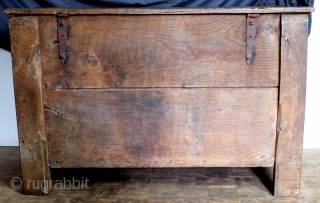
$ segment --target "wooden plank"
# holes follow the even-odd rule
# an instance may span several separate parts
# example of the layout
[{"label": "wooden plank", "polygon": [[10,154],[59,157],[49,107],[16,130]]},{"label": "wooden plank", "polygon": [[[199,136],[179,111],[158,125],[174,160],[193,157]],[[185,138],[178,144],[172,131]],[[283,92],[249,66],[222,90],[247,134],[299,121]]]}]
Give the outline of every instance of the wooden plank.
[{"label": "wooden plank", "polygon": [[50,181],[50,174],[48,166],[47,147],[44,125],[41,79],[41,65],[39,44],[38,31],[38,24],[37,17],[27,16],[29,17],[15,17],[9,19],[13,68],[14,84],[16,107],[19,140],[21,156],[21,166],[23,182],[23,188],[26,194],[44,194],[48,193],[49,188],[45,187],[38,187],[37,182]]},{"label": "wooden plank", "polygon": [[70,34],[68,42],[69,55],[67,64],[62,66],[58,54],[58,50],[56,29],[57,23],[54,17],[42,17],[40,35],[44,83],[44,89],[87,88],[134,87],[273,87],[279,84],[279,29],[280,15],[259,15],[259,31],[256,38],[254,57],[252,64],[248,65],[246,61],[246,15],[180,15],[172,16],[166,15],[138,16],[112,16],[93,16],[89,17],[83,16],[69,17],[68,22],[70,26]]},{"label": "wooden plank", "polygon": [[65,12],[71,15],[91,15],[114,14],[120,14],[128,15],[135,14],[177,14],[235,14],[258,13],[307,13],[315,11],[313,7],[230,7],[208,8],[202,8],[196,7],[198,8],[31,8],[13,8],[5,10],[5,14],[10,15],[54,15],[60,12]]},{"label": "wooden plank", "polygon": [[278,88],[152,88],[148,89],[60,90],[43,90],[43,97],[45,112],[45,123],[49,146],[49,162],[52,168],[97,167],[217,167],[221,166],[240,167],[265,167],[274,165]]},{"label": "wooden plank", "polygon": [[[269,187],[272,183],[273,177],[273,168],[220,168],[216,167],[212,168],[164,168],[160,169],[148,168],[102,169],[57,169],[51,170],[55,180],[52,184],[52,188],[57,188],[49,196],[31,196],[21,195],[21,190],[13,190],[8,183],[11,177],[20,175],[19,152],[18,147],[0,147],[0,180],[1,202],[41,202],[61,202],[128,202],[132,201],[139,202],[163,202],[164,199],[168,202],[191,202],[202,203],[213,202],[218,203],[245,203],[249,202],[262,203],[318,203],[320,191],[319,185],[320,175],[320,149],[310,149],[304,150],[303,157],[303,162],[301,195],[298,197],[275,197],[270,194]],[[62,186],[61,183],[65,179],[72,181],[72,177],[79,182],[83,181],[82,188],[76,184],[76,189],[67,189],[70,185]],[[86,184],[86,179],[91,181]]]},{"label": "wooden plank", "polygon": [[295,15],[282,15],[281,53],[281,64],[279,98],[278,116],[276,153],[275,188],[274,192],[276,196],[295,196],[299,194],[302,148],[305,110],[306,86],[307,50],[308,26],[308,16],[303,14],[299,15]]}]

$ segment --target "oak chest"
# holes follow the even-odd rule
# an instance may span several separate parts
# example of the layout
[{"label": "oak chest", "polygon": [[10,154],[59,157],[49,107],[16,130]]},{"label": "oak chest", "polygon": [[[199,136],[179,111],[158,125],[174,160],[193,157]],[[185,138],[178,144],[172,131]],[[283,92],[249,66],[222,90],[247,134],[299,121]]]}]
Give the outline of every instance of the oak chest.
[{"label": "oak chest", "polygon": [[12,51],[14,80],[23,183],[25,192],[29,194],[47,194],[49,189],[40,190],[28,187],[28,180],[50,181],[50,168],[74,168],[91,167],[100,168],[123,167],[275,167],[274,192],[275,196],[293,196],[299,193],[305,101],[308,24],[308,15],[314,8],[247,7],[243,8],[221,8],[119,9],[8,9]]}]

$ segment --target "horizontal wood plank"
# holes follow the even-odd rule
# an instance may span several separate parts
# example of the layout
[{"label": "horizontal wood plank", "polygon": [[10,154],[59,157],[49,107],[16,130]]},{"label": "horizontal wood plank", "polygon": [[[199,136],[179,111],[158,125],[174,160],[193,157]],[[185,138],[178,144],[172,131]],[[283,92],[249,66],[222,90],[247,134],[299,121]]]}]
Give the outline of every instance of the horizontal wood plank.
[{"label": "horizontal wood plank", "polygon": [[253,13],[306,13],[315,11],[313,7],[236,7],[202,8],[196,8],[31,8],[13,8],[5,10],[5,14],[10,15],[54,15],[60,12],[65,12],[71,15],[90,15],[113,14],[123,14],[127,15],[134,14],[197,14],[227,14],[240,13],[240,14]]},{"label": "horizontal wood plank", "polygon": [[136,89],[74,90],[44,90],[43,96],[45,112],[45,123],[49,146],[49,161],[52,168],[65,167],[194,167],[236,166],[241,167],[274,166],[278,88],[189,88],[184,89],[176,88],[157,88],[155,89]]},{"label": "horizontal wood plank", "polygon": [[246,63],[246,15],[179,15],[173,16],[163,15],[141,16],[112,16],[93,16],[89,18],[85,16],[69,17],[70,31],[68,43],[69,54],[67,63],[62,65],[59,58],[56,29],[57,29],[56,17],[40,17],[40,23],[42,28],[40,32],[44,89],[131,87],[274,87],[279,85],[279,15],[260,15],[258,32],[255,43],[254,57],[251,64]]}]

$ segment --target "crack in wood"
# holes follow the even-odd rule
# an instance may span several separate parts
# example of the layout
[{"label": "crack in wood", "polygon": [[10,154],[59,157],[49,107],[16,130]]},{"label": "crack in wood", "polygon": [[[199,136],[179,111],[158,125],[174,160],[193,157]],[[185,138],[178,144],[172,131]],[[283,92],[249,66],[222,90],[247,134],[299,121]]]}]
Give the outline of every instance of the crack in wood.
[{"label": "crack in wood", "polygon": [[44,110],[46,110],[58,115],[62,116],[66,118],[71,119],[69,118],[63,114],[55,110],[48,107],[44,106]]}]

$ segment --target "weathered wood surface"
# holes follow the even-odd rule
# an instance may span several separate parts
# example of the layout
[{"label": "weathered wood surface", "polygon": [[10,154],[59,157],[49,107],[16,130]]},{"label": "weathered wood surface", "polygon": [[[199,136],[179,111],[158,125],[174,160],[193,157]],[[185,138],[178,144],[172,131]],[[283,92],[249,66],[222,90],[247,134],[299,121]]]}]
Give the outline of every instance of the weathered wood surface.
[{"label": "weathered wood surface", "polygon": [[5,14],[10,15],[54,15],[60,12],[64,12],[70,15],[90,15],[113,14],[122,14],[126,15],[135,14],[194,14],[235,14],[258,13],[306,13],[315,11],[313,7],[220,7],[218,8],[31,8],[13,8],[5,10]]},{"label": "weathered wood surface", "polygon": [[281,53],[281,64],[280,81],[279,98],[276,153],[275,174],[275,190],[274,192],[276,196],[295,196],[299,194],[300,182],[301,164],[305,109],[306,87],[307,55],[308,21],[308,15],[299,14],[301,15],[294,14],[290,15],[282,15]]},{"label": "weathered wood surface", "polygon": [[29,181],[46,181],[50,180],[50,174],[48,166],[47,147],[44,125],[44,114],[42,100],[41,63],[40,56],[38,32],[38,24],[37,17],[29,16],[31,17],[17,17],[9,19],[13,68],[14,84],[16,108],[18,128],[19,141],[21,156],[21,166],[23,182],[23,188],[26,194],[44,194],[48,193],[48,188],[33,187]]},{"label": "weathered wood surface", "polygon": [[[304,14],[291,14],[279,16],[277,12],[311,12],[314,8],[235,8],[228,11],[224,8],[168,9],[52,9],[7,10],[18,15],[32,15],[42,11],[43,16],[14,17],[9,20],[12,44],[13,65],[23,180],[25,192],[29,194],[46,194],[48,189],[41,190],[28,187],[28,180],[50,180],[48,164],[53,168],[70,167],[208,167],[222,166],[235,167],[275,166],[274,196],[293,196],[299,194],[303,126],[304,120],[307,34],[308,16]],[[58,53],[56,12],[69,12],[70,33],[68,41],[69,56],[66,65],[61,65]],[[251,65],[246,64],[246,27],[245,16],[238,13],[260,13],[258,36],[255,42],[255,56]],[[237,13],[237,15],[190,15],[188,14],[210,14]],[[182,15],[134,15],[130,14],[186,14]],[[81,14],[93,14],[90,18]],[[47,148],[48,135],[49,161]]]},{"label": "weathered wood surface", "polygon": [[49,146],[49,162],[52,168],[63,167],[187,167],[232,166],[245,167],[273,166],[274,162],[277,110],[277,88],[198,88],[192,89],[161,88],[157,89],[135,89],[83,90],[44,90],[43,96],[45,111],[45,123]]},{"label": "weathered wood surface", "polygon": [[279,15],[260,15],[259,24],[259,30],[255,42],[255,49],[252,64],[248,65],[246,61],[246,15],[187,15],[119,16],[112,15],[110,16],[93,16],[89,17],[83,16],[69,17],[70,33],[68,44],[69,54],[67,64],[62,65],[58,56],[58,49],[56,29],[57,29],[56,17],[40,17],[40,35],[44,84],[44,89],[130,87],[271,87],[278,86],[279,74]]},{"label": "weathered wood surface", "polygon": [[[268,203],[315,203],[319,201],[320,197],[320,189],[319,185],[320,175],[320,149],[306,149],[303,153],[303,163],[301,185],[301,193],[299,197],[275,197],[271,194],[270,189],[272,192],[273,168],[248,168],[244,167],[238,168],[222,168],[218,167],[198,168],[152,168],[95,169],[51,169],[52,177],[55,181],[52,182],[52,192],[47,196],[27,196],[23,194],[21,189],[14,190],[8,183],[12,177],[17,177],[21,176],[19,151],[17,147],[0,147],[0,189],[1,193],[0,198],[0,202],[64,202],[128,202],[132,201],[139,202],[161,202],[165,201],[170,202],[222,203],[237,203],[241,202]],[[62,180],[73,180],[73,178],[78,181],[89,180],[88,189],[60,189]],[[83,188],[87,185],[83,184]],[[69,184],[65,186],[68,188]]]}]

